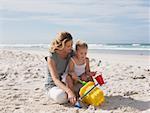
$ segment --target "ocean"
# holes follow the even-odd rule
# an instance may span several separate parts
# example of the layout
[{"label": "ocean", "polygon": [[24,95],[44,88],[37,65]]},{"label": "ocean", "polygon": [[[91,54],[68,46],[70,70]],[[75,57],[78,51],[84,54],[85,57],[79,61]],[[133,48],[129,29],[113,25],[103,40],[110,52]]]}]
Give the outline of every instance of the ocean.
[{"label": "ocean", "polygon": [[[148,44],[139,44],[137,43],[133,44],[130,43],[126,44],[88,44],[89,52],[94,52],[109,54],[109,53],[114,54],[128,54],[143,55],[150,55],[150,46],[149,42]],[[0,44],[0,49],[8,48],[23,49],[44,50],[48,50],[49,46],[49,44]]]}]

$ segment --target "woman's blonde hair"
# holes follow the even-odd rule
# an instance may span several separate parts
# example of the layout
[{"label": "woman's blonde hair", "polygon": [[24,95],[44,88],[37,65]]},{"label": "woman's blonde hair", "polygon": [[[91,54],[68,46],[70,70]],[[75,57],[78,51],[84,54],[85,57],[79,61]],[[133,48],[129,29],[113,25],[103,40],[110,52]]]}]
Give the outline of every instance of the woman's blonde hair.
[{"label": "woman's blonde hair", "polygon": [[56,38],[53,40],[49,49],[50,52],[55,52],[55,50],[62,50],[64,47],[66,42],[72,40],[72,35],[68,32],[59,32],[58,34],[57,32]]}]

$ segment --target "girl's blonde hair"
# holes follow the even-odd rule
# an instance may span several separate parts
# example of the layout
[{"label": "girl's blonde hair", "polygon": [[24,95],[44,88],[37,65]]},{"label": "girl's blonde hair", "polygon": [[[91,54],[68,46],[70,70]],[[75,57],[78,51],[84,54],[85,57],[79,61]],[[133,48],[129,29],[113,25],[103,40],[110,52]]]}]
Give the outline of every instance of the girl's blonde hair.
[{"label": "girl's blonde hair", "polygon": [[59,32],[58,34],[57,32],[56,38],[53,40],[49,49],[50,52],[55,52],[55,50],[62,50],[64,47],[66,42],[72,40],[72,35],[68,32]]},{"label": "girl's blonde hair", "polygon": [[88,49],[88,46],[86,42],[79,40],[76,42],[75,48],[76,52],[81,46],[81,48],[85,48]]}]

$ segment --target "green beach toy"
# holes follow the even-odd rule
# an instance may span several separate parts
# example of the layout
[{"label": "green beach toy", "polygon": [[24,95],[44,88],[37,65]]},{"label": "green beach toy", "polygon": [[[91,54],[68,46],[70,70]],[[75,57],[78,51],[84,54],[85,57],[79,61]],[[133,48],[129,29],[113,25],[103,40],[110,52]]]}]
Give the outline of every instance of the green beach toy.
[{"label": "green beach toy", "polygon": [[83,81],[79,79],[77,80],[83,85],[84,85],[88,82]]}]

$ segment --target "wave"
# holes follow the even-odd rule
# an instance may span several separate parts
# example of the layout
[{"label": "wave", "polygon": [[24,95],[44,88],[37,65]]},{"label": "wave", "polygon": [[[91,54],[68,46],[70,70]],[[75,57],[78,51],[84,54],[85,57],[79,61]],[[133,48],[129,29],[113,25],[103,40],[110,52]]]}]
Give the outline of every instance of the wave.
[{"label": "wave", "polygon": [[49,45],[47,44],[0,44],[0,47],[3,48],[7,47],[10,48],[49,48]]},{"label": "wave", "polygon": [[97,44],[89,44],[89,49],[98,49],[113,50],[146,50],[150,51],[150,44],[99,44],[101,45]]},{"label": "wave", "polygon": [[[138,50],[143,50],[150,51],[150,44],[140,44],[134,43],[136,44],[88,44],[89,49],[92,50],[131,50],[129,51]],[[41,48],[45,49],[49,48],[49,44],[0,44],[0,48]]]},{"label": "wave", "polygon": [[131,45],[134,47],[135,46],[140,46],[142,44],[138,44],[136,43]]}]

